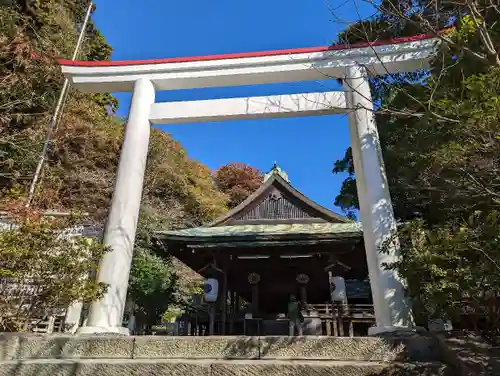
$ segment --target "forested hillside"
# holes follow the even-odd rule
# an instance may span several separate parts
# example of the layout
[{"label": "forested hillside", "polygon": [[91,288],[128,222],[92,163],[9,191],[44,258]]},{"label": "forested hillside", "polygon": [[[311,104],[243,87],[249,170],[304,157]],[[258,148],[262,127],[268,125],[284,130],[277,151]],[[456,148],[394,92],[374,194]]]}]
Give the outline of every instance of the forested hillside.
[{"label": "forested hillside", "polygon": [[[49,124],[63,81],[56,59],[71,57],[88,4],[87,0],[1,0],[0,5],[0,211],[10,211],[25,204],[28,189],[37,164]],[[149,251],[152,231],[160,228],[186,227],[198,225],[211,220],[226,210],[227,197],[214,186],[211,171],[205,166],[189,158],[182,146],[166,133],[154,130],[151,137],[143,200],[130,289],[139,306],[145,311],[151,308],[151,303],[162,301],[149,318],[154,321],[170,303],[184,299],[196,284],[196,275],[179,264],[172,266],[173,260],[162,260]],[[109,207],[123,134],[123,120],[112,115],[119,104],[110,94],[91,95],[72,90],[66,100],[62,117],[58,123],[49,151],[46,164],[33,203],[33,209],[87,212],[97,224],[102,225]],[[86,60],[109,60],[112,49],[91,21],[78,59]]]},{"label": "forested hillside", "polygon": [[[32,1],[21,0],[2,3],[0,10],[0,98],[1,202],[2,209],[25,200],[27,187],[35,170],[47,129],[63,80],[57,62],[58,58],[71,56],[78,36],[78,25],[82,22],[87,4],[87,0],[50,0]],[[123,121],[109,114],[116,109],[117,101],[109,95],[86,95],[73,90],[68,97],[49,152],[48,159],[34,202],[38,208],[69,210],[84,210],[100,221],[105,217],[113,187],[123,130]],[[166,226],[181,226],[198,224],[211,219],[225,210],[226,197],[213,186],[210,169],[188,158],[184,149],[166,133],[153,130],[147,170],[143,207],[145,216],[167,222]],[[87,60],[104,60],[110,57],[112,50],[91,22],[79,58]]]},{"label": "forested hillside", "polygon": [[[64,80],[56,60],[72,55],[88,4],[88,0],[0,0],[0,211],[17,212],[26,202],[28,189],[37,165],[52,114]],[[227,172],[226,177],[189,158],[185,149],[167,133],[152,130],[142,204],[130,281],[129,294],[139,308],[137,315],[141,325],[149,326],[157,322],[164,313],[173,306],[182,308],[199,284],[199,276],[177,260],[164,260],[151,252],[152,233],[159,229],[197,226],[210,221],[243,199],[259,186],[262,179],[261,172],[243,164],[232,164],[221,170]],[[91,220],[102,226],[106,217],[112,193],[124,128],[124,120],[114,116],[118,103],[110,94],[84,94],[72,89],[66,99],[63,114],[57,125],[32,206],[35,211],[51,210],[89,213]],[[46,257],[37,242],[52,239],[45,222],[38,229],[31,220],[25,228],[35,232],[28,237],[33,245],[26,249],[26,239],[13,232],[0,239],[5,248],[0,253],[3,262],[0,277],[24,276],[24,271],[10,264],[13,259]],[[91,21],[78,59],[85,60],[106,60],[111,57],[112,49]],[[75,271],[61,270],[61,274],[71,279]],[[3,314],[13,307],[9,304],[0,305]],[[66,300],[85,298],[81,296],[68,295]],[[96,294],[96,286],[90,285],[86,289]]]}]

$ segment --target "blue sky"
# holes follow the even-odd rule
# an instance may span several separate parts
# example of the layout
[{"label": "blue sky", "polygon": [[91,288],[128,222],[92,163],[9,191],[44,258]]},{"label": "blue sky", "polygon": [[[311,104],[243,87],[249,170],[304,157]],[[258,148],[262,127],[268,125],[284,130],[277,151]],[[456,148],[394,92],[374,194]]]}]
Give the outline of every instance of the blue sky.
[{"label": "blue sky", "polygon": [[[160,58],[257,51],[329,45],[347,24],[358,19],[358,10],[365,17],[371,10],[360,0],[357,11],[353,1],[313,0],[255,0],[246,2],[223,0],[208,1],[192,0],[175,1],[159,0],[131,1],[96,0],[97,6],[94,21],[114,50],[112,60]],[[343,115],[317,117],[159,126],[163,130],[170,133],[187,149],[189,155],[213,169],[230,162],[243,162],[267,172],[275,162],[288,172],[292,184],[312,199],[329,208],[340,211],[332,205],[344,178],[331,172],[334,160],[342,157],[349,144],[347,121]],[[321,81],[244,87],[185,90],[157,93],[157,101],[191,100],[334,90],[340,88],[334,81]],[[119,115],[126,116],[130,101],[130,94],[116,94],[120,102]],[[330,8],[335,8],[335,14],[341,18],[342,23],[332,15]]]}]

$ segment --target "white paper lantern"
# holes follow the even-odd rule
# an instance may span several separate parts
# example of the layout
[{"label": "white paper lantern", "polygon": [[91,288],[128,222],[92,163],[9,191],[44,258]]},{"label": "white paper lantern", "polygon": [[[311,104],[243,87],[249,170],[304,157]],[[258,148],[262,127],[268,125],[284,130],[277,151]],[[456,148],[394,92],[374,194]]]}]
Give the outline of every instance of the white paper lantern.
[{"label": "white paper lantern", "polygon": [[332,286],[331,296],[333,301],[345,301],[347,297],[346,292],[346,288],[345,281],[343,277],[333,277],[332,279],[334,286]]},{"label": "white paper lantern", "polygon": [[219,284],[217,279],[210,278],[205,281],[204,286],[204,300],[207,302],[215,302],[217,301]]}]

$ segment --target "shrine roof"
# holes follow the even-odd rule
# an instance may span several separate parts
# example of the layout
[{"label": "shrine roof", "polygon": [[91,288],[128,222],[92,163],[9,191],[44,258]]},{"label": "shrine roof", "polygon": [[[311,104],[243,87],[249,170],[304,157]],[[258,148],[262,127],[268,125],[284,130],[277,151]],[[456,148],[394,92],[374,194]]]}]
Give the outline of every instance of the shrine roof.
[{"label": "shrine roof", "polygon": [[278,167],[275,162],[274,167],[265,175],[263,184],[245,200],[236,207],[207,225],[200,227],[176,230],[167,230],[155,232],[155,238],[164,244],[182,248],[186,246],[194,248],[203,247],[268,246],[281,245],[312,245],[322,243],[343,242],[347,243],[359,241],[362,237],[362,229],[361,224],[335,213],[311,200],[292,186],[285,171]]},{"label": "shrine roof", "polygon": [[310,199],[295,188],[288,179],[288,175],[276,165],[275,165],[271,171],[266,175],[263,184],[252,194],[240,204],[205,227],[227,226],[232,225],[267,224],[269,225],[283,223],[293,224],[308,223],[351,223],[351,220],[328,209],[322,206]]},{"label": "shrine roof", "polygon": [[160,231],[156,232],[156,237],[161,240],[167,242],[187,242],[191,241],[214,242],[218,242],[232,240],[236,239],[253,241],[279,239],[298,239],[310,238],[337,239],[358,238],[362,236],[362,228],[360,222],[338,223],[330,223],[274,224],[239,225],[229,226],[205,227],[199,227],[187,229],[168,231]]}]

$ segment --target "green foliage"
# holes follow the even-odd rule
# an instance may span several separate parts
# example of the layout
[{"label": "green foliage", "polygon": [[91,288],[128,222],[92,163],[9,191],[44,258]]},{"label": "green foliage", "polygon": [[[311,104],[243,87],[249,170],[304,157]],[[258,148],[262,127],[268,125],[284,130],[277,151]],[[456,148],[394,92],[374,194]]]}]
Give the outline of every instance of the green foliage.
[{"label": "green foliage", "polygon": [[181,316],[184,312],[184,310],[178,307],[174,307],[176,306],[169,308],[162,316],[162,321],[167,322],[173,322],[176,318]]},{"label": "green foliage", "polygon": [[228,207],[233,208],[237,206],[262,185],[263,181],[263,175],[261,171],[243,163],[230,163],[218,169],[214,174],[214,180],[218,189],[229,196]]},{"label": "green foliage", "polygon": [[[395,269],[408,281],[408,293],[413,298],[415,311],[422,321],[431,317],[446,316],[463,324],[467,320],[473,320],[468,326],[489,330],[498,330],[499,324],[498,300],[492,292],[499,291],[498,266],[500,262],[499,256],[500,164],[500,67],[498,53],[488,48],[488,39],[497,47],[500,42],[500,12],[492,8],[480,6],[480,2],[446,3],[427,0],[409,7],[407,1],[382,1],[381,12],[372,20],[355,24],[340,36],[340,40],[353,42],[424,33],[438,29],[453,20],[455,29],[447,31],[429,71],[391,75],[371,79],[372,92],[377,106],[376,117],[387,174],[396,217],[404,223],[399,232],[401,243],[401,260],[387,267]],[[343,159],[335,162],[334,173],[345,172],[349,174],[335,203],[348,213],[359,208],[351,153],[348,149]],[[475,314],[462,315],[465,306],[474,309]],[[442,23],[432,28],[437,20]],[[479,13],[471,13],[475,8]]]},{"label": "green foliage", "polygon": [[134,256],[129,284],[129,296],[139,309],[135,312],[138,321],[137,325],[148,327],[157,324],[167,310],[175,301],[178,288],[178,278],[171,263],[153,254],[149,250],[142,248],[135,248]]},{"label": "green foliage", "polygon": [[97,282],[89,276],[89,271],[96,271],[100,260],[106,251],[104,247],[97,242],[81,236],[70,236],[69,231],[77,221],[73,218],[62,220],[58,220],[28,216],[23,218],[15,227],[0,231],[0,331],[29,331],[35,319],[64,311],[70,304],[83,301],[90,302],[100,298],[105,291],[106,286]]},{"label": "green foliage", "polygon": [[201,277],[186,266],[174,258],[165,259],[154,254],[149,250],[154,248],[152,234],[160,228],[171,228],[179,219],[149,215],[145,213],[147,208],[141,212],[129,284],[129,297],[135,304],[137,308],[136,312],[137,326],[144,328],[148,331],[166,317],[173,317],[189,308],[192,294],[200,293],[199,288]]},{"label": "green foliage", "polygon": [[159,322],[166,310],[172,306],[176,301],[178,297],[179,285],[179,277],[175,268],[171,260],[166,260],[150,252],[153,240],[152,235],[156,229],[170,226],[163,216],[154,217],[146,215],[143,210],[140,217],[129,282],[128,296],[134,303],[136,307],[135,315],[137,320],[136,326],[141,327],[150,328]]},{"label": "green foliage", "polygon": [[[2,83],[0,90],[0,201],[13,187],[25,191],[38,161],[47,129],[63,80],[57,62],[58,57],[68,58],[72,55],[78,36],[77,23],[82,22],[88,2],[76,0],[64,1],[47,0],[42,2],[16,2],[12,5],[0,6],[0,77]],[[116,100],[108,95],[95,96],[78,93],[71,93],[65,106],[64,115],[60,121],[50,149],[49,158],[41,189],[45,195],[36,197],[39,207],[59,208],[72,207],[73,203],[89,211],[94,209],[100,211],[96,216],[103,215],[102,203],[108,201],[111,188],[98,182],[103,180],[103,170],[116,163],[116,157],[120,144],[121,127],[119,122],[105,114],[102,105],[116,106]],[[91,22],[79,57],[87,59],[98,50],[107,51],[101,54],[104,59],[110,56],[110,47],[98,35]],[[89,191],[97,194],[87,201],[81,193],[91,187]],[[79,145],[76,141],[85,137],[85,145]],[[102,145],[101,150],[94,152],[96,144]],[[92,164],[92,158],[98,159],[98,163]],[[23,199],[23,194],[19,194],[19,199]]]},{"label": "green foliage", "polygon": [[119,105],[118,100],[110,94],[108,93],[100,93],[98,94],[94,94],[93,98],[96,103],[101,106],[105,109],[110,113],[115,114],[118,109]]},{"label": "green foliage", "polygon": [[354,168],[352,156],[352,149],[349,147],[346,151],[344,159],[335,161],[334,165],[333,172],[338,173],[347,172],[348,176],[344,181],[341,187],[341,190],[335,200],[334,204],[343,210],[347,217],[354,220],[356,217],[356,208],[359,208]]},{"label": "green foliage", "polygon": [[[431,224],[441,223],[451,219],[467,217],[472,211],[498,205],[498,142],[493,142],[492,135],[499,134],[497,100],[499,71],[495,64],[479,60],[467,51],[484,52],[479,35],[470,25],[466,17],[459,16],[456,29],[445,34],[450,43],[443,43],[438,54],[432,63],[432,75],[427,72],[394,75],[372,79],[372,90],[378,105],[376,116],[396,217],[403,220],[421,217]],[[352,154],[346,153],[344,159],[337,162],[333,172],[350,172],[336,201],[346,211],[356,210],[358,205],[353,173],[347,169],[352,165]],[[400,18],[399,27],[384,30],[394,32],[393,36],[407,35],[406,26],[420,25],[420,33],[429,30],[420,23],[402,22]],[[490,37],[500,43],[500,30],[495,22],[490,29]],[[372,26],[375,30],[378,24],[374,21]]]},{"label": "green foliage", "polygon": [[430,228],[421,220],[415,220],[401,227],[399,232],[401,259],[386,266],[397,271],[408,281],[408,294],[413,299],[416,313],[420,319],[446,317],[456,322],[460,321],[465,312],[469,312],[469,319],[473,318],[472,324],[489,331],[500,331],[500,313],[497,294],[500,288],[500,211],[474,212],[467,221],[454,225],[449,225]]}]

